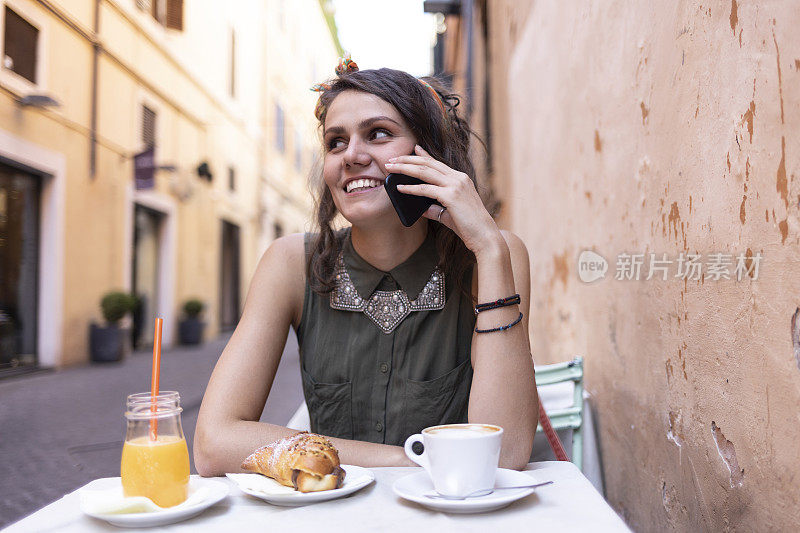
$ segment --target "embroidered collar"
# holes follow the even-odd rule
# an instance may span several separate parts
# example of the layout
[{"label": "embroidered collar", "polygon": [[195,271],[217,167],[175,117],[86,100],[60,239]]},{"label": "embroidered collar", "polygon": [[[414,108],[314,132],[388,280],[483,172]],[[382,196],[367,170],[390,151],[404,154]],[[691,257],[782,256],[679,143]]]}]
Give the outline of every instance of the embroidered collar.
[{"label": "embroidered collar", "polygon": [[345,266],[358,293],[363,299],[367,299],[379,286],[387,274],[396,281],[400,288],[405,291],[410,300],[415,299],[428,281],[431,272],[437,267],[439,260],[433,233],[429,232],[426,238],[417,250],[404,262],[387,272],[379,270],[360,257],[353,247],[350,230],[348,229],[343,243],[342,254]]},{"label": "embroidered collar", "polygon": [[[343,250],[336,263],[335,278],[336,286],[330,295],[330,306],[334,309],[362,312],[369,318],[385,333],[390,333],[413,311],[443,309],[445,302],[445,288],[444,275],[436,265],[436,255],[431,233],[421,247],[406,261],[388,273],[375,269],[354,251],[348,232]],[[400,289],[388,291],[376,289],[387,274],[400,284]],[[425,278],[425,272],[432,272]]]}]

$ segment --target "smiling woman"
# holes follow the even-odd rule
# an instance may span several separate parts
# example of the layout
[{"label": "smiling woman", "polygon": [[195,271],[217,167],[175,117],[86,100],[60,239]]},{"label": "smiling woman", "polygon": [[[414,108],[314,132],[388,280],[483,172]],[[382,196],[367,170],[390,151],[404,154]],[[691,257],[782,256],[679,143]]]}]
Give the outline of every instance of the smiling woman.
[{"label": "smiling woman", "polygon": [[[412,466],[401,446],[407,437],[428,426],[469,421],[504,427],[500,466],[520,468],[527,463],[537,422],[537,400],[527,330],[530,281],[527,250],[516,236],[499,230],[477,193],[469,149],[471,130],[456,110],[459,100],[434,79],[420,80],[404,72],[388,69],[360,71],[348,57],[340,63],[336,78],[318,86],[321,92],[316,112],[320,125],[325,153],[317,199],[317,232],[278,238],[263,256],[252,282],[241,321],[213,372],[199,415],[195,443],[195,464],[203,476],[238,471],[242,460],[256,448],[291,434],[288,428],[257,422],[272,384],[289,327],[295,330],[300,348],[302,383],[313,431],[331,437],[343,463],[365,466]],[[398,186],[403,193],[430,197],[438,201],[410,228],[403,227],[382,184],[390,172],[420,178],[421,185]],[[475,313],[474,304],[503,300],[511,303],[491,306],[489,312]],[[331,224],[340,213],[350,225],[336,232]]]}]

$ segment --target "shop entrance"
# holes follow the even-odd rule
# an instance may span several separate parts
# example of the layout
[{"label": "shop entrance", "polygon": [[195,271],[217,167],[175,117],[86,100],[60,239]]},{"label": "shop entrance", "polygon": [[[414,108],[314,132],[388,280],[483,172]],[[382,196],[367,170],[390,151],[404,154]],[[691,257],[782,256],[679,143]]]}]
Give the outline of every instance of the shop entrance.
[{"label": "shop entrance", "polygon": [[138,304],[133,314],[132,342],[134,349],[142,349],[152,346],[154,335],[154,320],[158,313],[159,283],[162,226],[165,215],[155,210],[136,204],[134,211],[134,231],[132,277],[132,293],[137,296]]},{"label": "shop entrance", "polygon": [[38,363],[37,351],[38,297],[40,222],[40,204],[41,188],[40,177],[0,162],[0,371],[20,367],[32,367]]},{"label": "shop entrance", "polygon": [[238,226],[226,221],[222,221],[221,260],[220,299],[220,331],[229,331],[234,329],[238,323],[240,308],[239,287],[240,237],[240,230]]}]

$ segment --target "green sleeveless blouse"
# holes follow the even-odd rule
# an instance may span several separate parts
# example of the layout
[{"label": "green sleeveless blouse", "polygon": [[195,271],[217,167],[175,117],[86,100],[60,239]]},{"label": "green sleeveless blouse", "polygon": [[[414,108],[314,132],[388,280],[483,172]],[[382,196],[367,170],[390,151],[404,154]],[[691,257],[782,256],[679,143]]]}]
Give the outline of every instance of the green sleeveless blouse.
[{"label": "green sleeveless blouse", "polygon": [[[342,241],[341,269],[346,285],[337,280],[339,290],[323,295],[316,293],[306,284],[302,317],[297,329],[304,397],[309,409],[312,431],[328,436],[402,446],[407,437],[433,425],[466,422],[469,393],[473,374],[470,357],[475,318],[471,300],[452,280],[446,279],[436,268],[439,261],[432,232],[409,259],[389,272],[376,269],[359,256],[352,247],[349,228],[336,234]],[[381,295],[402,314],[380,315],[380,309],[390,309],[377,301]],[[444,303],[431,294],[439,286],[437,276],[442,276]],[[361,304],[364,310],[344,309],[340,304],[343,299]],[[471,268],[462,279],[462,287],[471,287]],[[305,234],[306,258],[310,253],[312,235]],[[365,312],[374,303],[381,305],[377,312]],[[400,289],[406,293],[391,292]]]}]

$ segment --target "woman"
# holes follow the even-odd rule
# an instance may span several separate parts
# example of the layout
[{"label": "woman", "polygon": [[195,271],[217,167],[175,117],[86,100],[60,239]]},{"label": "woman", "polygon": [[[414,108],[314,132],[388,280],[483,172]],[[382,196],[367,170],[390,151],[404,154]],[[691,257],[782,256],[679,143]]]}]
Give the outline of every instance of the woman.
[{"label": "woman", "polygon": [[[242,460],[258,447],[294,433],[289,428],[258,422],[275,375],[290,325],[298,333],[303,385],[313,430],[331,437],[343,463],[365,466],[413,466],[402,449],[404,439],[427,426],[468,421],[501,425],[504,429],[500,466],[520,469],[528,462],[537,422],[537,399],[527,331],[530,280],[527,250],[518,237],[499,230],[478,195],[468,152],[470,129],[456,112],[457,98],[403,72],[387,69],[361,71],[347,58],[337,68],[338,78],[317,88],[322,92],[316,110],[325,149],[317,216],[320,233],[288,235],[273,242],[258,264],[239,324],[215,367],[201,406],[194,443],[195,464],[199,473],[207,476],[239,471]],[[438,200],[411,228],[403,227],[382,185],[388,172],[420,177],[426,184],[399,187],[400,192]],[[474,315],[473,304],[493,302],[519,293],[519,299]],[[339,212],[351,226],[335,232],[330,225]]]}]

